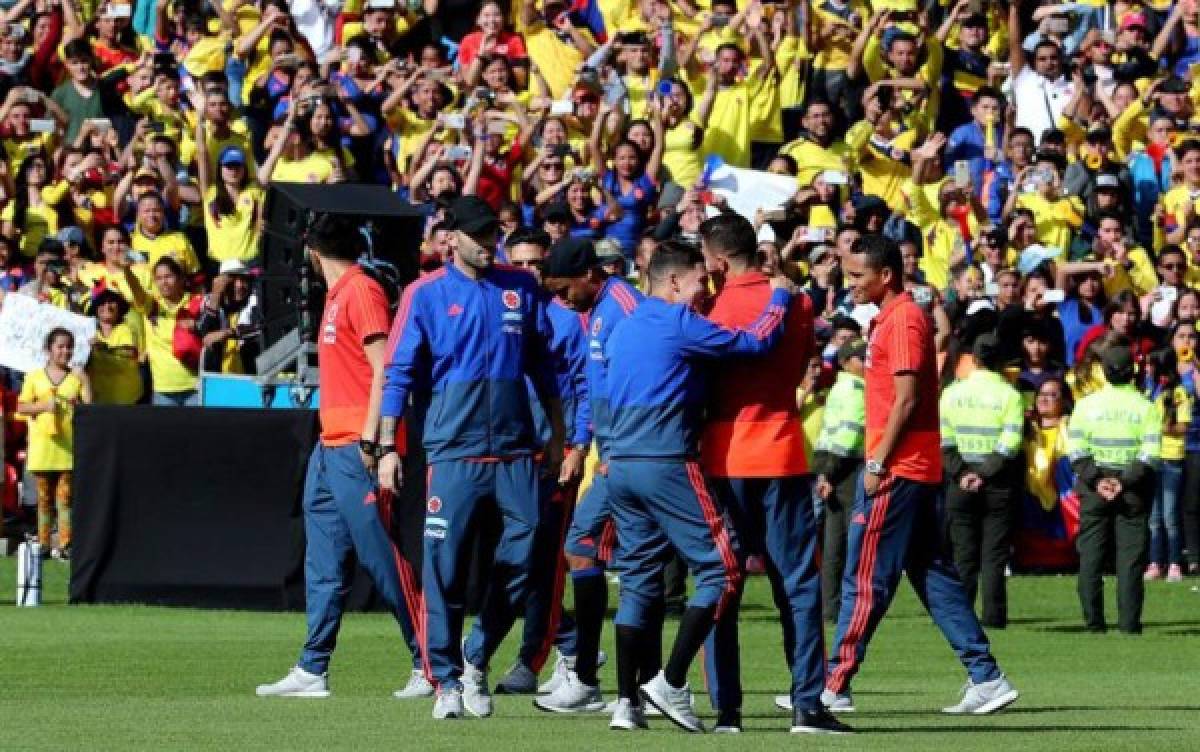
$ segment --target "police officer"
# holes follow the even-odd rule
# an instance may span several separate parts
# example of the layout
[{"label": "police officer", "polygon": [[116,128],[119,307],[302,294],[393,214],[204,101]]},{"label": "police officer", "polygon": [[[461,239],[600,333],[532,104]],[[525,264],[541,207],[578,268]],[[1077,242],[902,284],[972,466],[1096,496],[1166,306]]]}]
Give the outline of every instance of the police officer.
[{"label": "police officer", "polygon": [[1014,524],[1015,490],[1021,477],[1018,462],[1022,440],[1023,412],[1021,395],[998,373],[1001,349],[998,337],[990,332],[978,336],[972,349],[977,368],[964,378],[951,384],[944,392],[940,404],[941,443],[946,482],[946,512],[948,535],[955,564],[960,574],[969,602],[974,603],[981,575],[983,583],[982,625],[1003,629],[1007,622],[1007,607],[1005,571]]},{"label": "police officer", "polygon": [[1148,553],[1147,511],[1155,485],[1155,468],[1160,455],[1162,418],[1158,407],[1138,392],[1132,384],[1136,366],[1131,348],[1124,342],[1110,346],[1102,356],[1102,366],[1108,385],[1078,402],[1069,424],[1068,453],[1077,478],[1076,490],[1080,497],[1080,527],[1077,543],[1080,556],[1078,591],[1087,629],[1098,632],[1106,630],[1103,604],[1102,573],[1107,550],[1115,544],[1115,567],[1118,591],[1118,625],[1123,633],[1138,634],[1142,630],[1141,615],[1144,593],[1142,577]]},{"label": "police officer", "polygon": [[841,580],[844,572],[850,515],[855,499],[857,479],[863,464],[864,428],[865,413],[863,371],[866,348],[865,340],[856,338],[843,343],[837,352],[837,362],[841,369],[827,397],[820,434],[814,450],[813,469],[819,475],[815,490],[825,505],[822,560],[823,615],[827,621],[836,622],[841,596]]}]

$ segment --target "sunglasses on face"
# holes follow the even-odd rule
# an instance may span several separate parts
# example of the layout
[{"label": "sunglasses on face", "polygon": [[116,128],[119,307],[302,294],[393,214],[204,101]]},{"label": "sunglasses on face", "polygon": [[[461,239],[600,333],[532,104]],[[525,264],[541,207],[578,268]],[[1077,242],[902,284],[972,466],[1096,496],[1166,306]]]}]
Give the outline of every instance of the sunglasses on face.
[{"label": "sunglasses on face", "polygon": [[1166,271],[1177,271],[1182,270],[1187,267],[1184,263],[1180,262],[1176,262],[1172,263],[1164,263],[1160,264],[1160,268]]}]

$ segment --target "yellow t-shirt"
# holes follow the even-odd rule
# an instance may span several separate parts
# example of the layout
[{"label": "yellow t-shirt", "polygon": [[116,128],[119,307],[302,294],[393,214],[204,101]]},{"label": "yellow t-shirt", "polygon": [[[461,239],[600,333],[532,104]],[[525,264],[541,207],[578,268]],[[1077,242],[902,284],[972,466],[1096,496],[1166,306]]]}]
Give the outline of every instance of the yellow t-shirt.
[{"label": "yellow t-shirt", "polygon": [[55,135],[51,133],[31,133],[23,139],[10,138],[0,139],[0,144],[8,158],[9,175],[15,176],[22,162],[27,158],[39,152],[44,152],[48,155],[52,153],[55,145]]},{"label": "yellow t-shirt", "polygon": [[199,261],[186,235],[178,231],[166,231],[152,238],[146,235],[138,227],[132,234],[132,249],[147,255],[147,265],[152,272],[155,264],[162,258],[168,256],[172,258],[182,266],[186,274],[195,274],[200,268]]},{"label": "yellow t-shirt", "polygon": [[285,156],[280,158],[275,167],[270,182],[283,183],[307,183],[311,184],[331,182],[334,174],[335,165],[332,157],[315,152],[299,160],[292,160]]},{"label": "yellow t-shirt", "polygon": [[763,86],[763,79],[753,75],[728,87],[718,90],[714,100],[708,125],[706,129],[702,152],[720,155],[726,164],[736,167],[749,167],[751,160],[751,127],[753,122],[752,103],[761,93]]},{"label": "yellow t-shirt", "polygon": [[1083,205],[1077,197],[1068,197],[1050,201],[1038,193],[1029,192],[1020,194],[1017,199],[1016,208],[1028,208],[1033,214],[1039,242],[1044,245],[1059,249],[1065,254],[1069,249],[1073,231],[1082,225]]},{"label": "yellow t-shirt", "polygon": [[407,170],[409,160],[415,152],[420,143],[436,124],[436,119],[425,120],[406,108],[398,108],[387,113],[388,125],[400,140],[399,152],[397,158],[398,167],[402,172]]},{"label": "yellow t-shirt", "polygon": [[138,334],[127,321],[116,325],[107,337],[98,329],[96,337],[87,368],[93,387],[93,396],[95,404],[120,405],[136,404],[143,392],[142,376],[139,368],[140,349],[138,343]]},{"label": "yellow t-shirt", "polygon": [[177,303],[171,304],[156,294],[146,322],[146,352],[150,368],[154,392],[163,393],[176,393],[194,390],[197,384],[197,373],[181,362],[174,354],[174,332],[179,312],[189,304],[192,296],[186,295]]},{"label": "yellow t-shirt", "polygon": [[697,127],[691,120],[683,120],[673,128],[665,131],[664,142],[663,164],[667,167],[674,182],[685,188],[694,186],[702,174],[704,150],[696,143],[696,133]]},{"label": "yellow t-shirt", "polygon": [[55,411],[32,416],[29,421],[27,467],[32,472],[70,471],[73,466],[73,423],[74,403],[82,397],[83,384],[77,375],[70,373],[56,386],[43,368],[27,373],[18,400],[23,403],[41,403],[54,396],[56,403]]},{"label": "yellow t-shirt", "polygon": [[[19,247],[22,256],[29,258],[35,257],[39,246],[43,239],[55,235],[58,231],[58,213],[53,207],[47,204],[39,206],[28,206],[22,226],[15,229],[19,232],[20,242]],[[16,205],[13,201],[9,201],[0,214],[0,221],[7,222],[14,222]]]},{"label": "yellow t-shirt", "polygon": [[[526,28],[524,33],[526,48],[530,58],[538,67],[550,90],[550,96],[557,100],[565,97],[575,76],[575,71],[586,60],[583,54],[574,44],[561,42],[554,31],[540,21]],[[579,33],[590,39],[592,35],[585,29],[579,29]]]},{"label": "yellow t-shirt", "polygon": [[[814,68],[831,71],[844,71],[847,67],[857,34],[851,27],[841,26],[841,33],[826,41],[815,58]],[[871,13],[866,4],[856,0],[847,3],[844,11],[839,11],[827,0],[810,0],[811,16],[815,27],[819,28],[826,23],[845,23],[851,14],[857,14],[861,25],[869,20]]]},{"label": "yellow t-shirt", "polygon": [[234,210],[231,214],[217,216],[215,206],[217,187],[211,185],[205,195],[203,213],[210,258],[218,262],[234,259],[249,263],[258,257],[258,233],[255,222],[262,214],[264,191],[255,183],[248,183],[234,202]]},{"label": "yellow t-shirt", "polygon": [[[1186,426],[1192,421],[1192,402],[1184,386],[1177,386],[1173,391],[1173,398],[1176,408],[1175,423],[1184,424],[1184,429],[1177,435],[1168,434],[1164,423],[1161,448],[1161,459],[1165,460],[1180,461],[1185,458],[1185,444]],[[1160,394],[1155,400],[1161,412],[1165,415],[1165,394]]]}]

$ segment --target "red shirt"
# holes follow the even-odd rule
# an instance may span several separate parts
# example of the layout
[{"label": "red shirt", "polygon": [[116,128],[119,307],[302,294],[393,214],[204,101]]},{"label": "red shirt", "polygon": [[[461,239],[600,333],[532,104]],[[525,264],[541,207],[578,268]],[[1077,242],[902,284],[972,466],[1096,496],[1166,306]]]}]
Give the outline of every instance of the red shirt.
[{"label": "red shirt", "polygon": [[[491,52],[492,56],[502,56],[511,61],[523,60],[528,57],[522,36],[508,31],[501,31]],[[483,39],[483,31],[474,31],[463,37],[458,50],[457,61],[461,68],[467,68],[479,54]]]},{"label": "red shirt", "polygon": [[874,451],[883,435],[895,397],[894,375],[901,373],[915,373],[917,380],[917,403],[892,452],[885,462],[888,470],[898,476],[922,483],[939,483],[942,479],[938,400],[938,380],[933,321],[906,291],[888,303],[873,320],[869,331],[865,373],[865,430],[866,458],[875,459]]},{"label": "red shirt", "polygon": [[[702,462],[706,472],[715,477],[783,477],[808,473],[803,428],[796,405],[796,390],[803,378],[805,367],[815,348],[811,300],[805,295],[797,295],[790,305],[780,341],[771,352],[761,357],[722,361],[711,392],[711,416],[701,443]],[[728,328],[745,328],[762,314],[772,293],[768,278],[760,272],[754,271],[729,279],[715,299],[709,318],[714,322]]]},{"label": "red shirt", "polygon": [[498,164],[494,164],[485,159],[476,190],[476,194],[490,205],[493,209],[498,211],[502,203],[509,198],[512,179],[516,165],[520,163],[522,155],[522,151],[519,143],[514,142],[507,154],[500,155]]},{"label": "red shirt", "polygon": [[387,298],[381,287],[354,265],[342,276],[328,293],[318,336],[321,439],[326,446],[340,446],[358,442],[367,411],[373,372],[364,350],[364,341],[375,336],[386,337],[390,327]]}]

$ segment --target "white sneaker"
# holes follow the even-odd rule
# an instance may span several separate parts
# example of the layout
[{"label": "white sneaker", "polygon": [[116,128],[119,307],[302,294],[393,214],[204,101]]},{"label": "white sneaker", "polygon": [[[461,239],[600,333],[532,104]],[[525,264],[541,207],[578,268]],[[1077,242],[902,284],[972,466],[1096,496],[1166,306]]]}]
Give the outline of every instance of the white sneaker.
[{"label": "white sneaker", "polygon": [[478,669],[468,662],[464,662],[464,670],[461,678],[463,685],[462,697],[464,706],[473,715],[480,718],[489,717],[493,712],[492,698],[488,686],[487,671]]},{"label": "white sneaker", "polygon": [[686,684],[680,688],[672,687],[665,678],[665,674],[661,671],[649,682],[640,686],[640,691],[643,699],[660,710],[670,720],[688,732],[703,732],[704,728],[700,720],[693,711],[690,687]]},{"label": "white sneaker", "polygon": [[856,710],[851,692],[848,690],[843,693],[836,693],[830,690],[826,689],[822,691],[821,698],[821,703],[832,712],[836,713],[845,712],[853,712]]},{"label": "white sneaker", "polygon": [[[663,717],[662,712],[652,705],[643,704],[641,707],[642,714],[646,717]],[[615,699],[606,704],[604,708],[604,713],[608,715],[613,715],[616,711],[619,701]],[[693,696],[693,708],[694,706],[694,694]]]},{"label": "white sneaker", "polygon": [[566,679],[553,693],[535,698],[533,702],[538,709],[550,712],[564,713],[597,712],[604,710],[606,706],[602,695],[598,687],[585,684],[570,670]]},{"label": "white sneaker", "polygon": [[393,692],[393,697],[397,699],[412,699],[428,697],[433,695],[435,691],[435,687],[426,677],[423,671],[419,669],[414,669],[411,673],[410,677],[404,688]]},{"label": "white sneaker", "polygon": [[967,714],[986,715],[997,711],[1011,704],[1018,698],[1019,694],[1003,674],[997,679],[979,684],[975,684],[969,680],[964,687],[963,696],[958,704],[950,707],[943,708],[942,712],[948,714]]},{"label": "white sneaker", "polygon": [[538,690],[537,677],[530,667],[518,661],[509,670],[499,681],[496,688],[496,694],[532,694]]},{"label": "white sneaker", "polygon": [[[573,671],[575,666],[575,656],[566,656],[556,651],[557,657],[551,677],[537,688],[537,694],[549,694],[554,692],[566,678],[568,672]],[[604,666],[607,661],[607,655],[602,649],[597,652],[597,669]]]},{"label": "white sneaker", "polygon": [[610,729],[631,731],[641,729],[649,729],[642,706],[634,706],[628,698],[621,698],[614,702],[614,711],[609,725]]},{"label": "white sneaker", "polygon": [[778,709],[790,712],[793,710],[793,705],[791,696],[787,694],[774,695],[774,704]]},{"label": "white sneaker", "polygon": [[328,698],[331,694],[328,688],[327,674],[318,675],[307,672],[298,666],[294,666],[284,678],[272,684],[259,685],[256,689],[256,695],[262,697],[274,696],[281,697]]},{"label": "white sneaker", "polygon": [[464,715],[464,708],[462,691],[456,688],[438,691],[431,716],[436,720],[461,719]]}]

